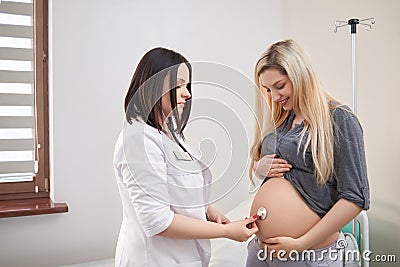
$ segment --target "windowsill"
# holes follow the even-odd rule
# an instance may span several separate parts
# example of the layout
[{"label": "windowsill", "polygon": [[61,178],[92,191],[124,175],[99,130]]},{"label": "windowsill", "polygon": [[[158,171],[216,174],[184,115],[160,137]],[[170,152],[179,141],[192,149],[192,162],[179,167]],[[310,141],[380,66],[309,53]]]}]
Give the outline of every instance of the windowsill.
[{"label": "windowsill", "polygon": [[41,198],[22,199],[16,200],[4,200],[0,201],[0,218],[15,217],[26,216],[47,214],[62,213],[68,212],[68,207],[66,203],[54,203],[51,199],[47,197]]}]

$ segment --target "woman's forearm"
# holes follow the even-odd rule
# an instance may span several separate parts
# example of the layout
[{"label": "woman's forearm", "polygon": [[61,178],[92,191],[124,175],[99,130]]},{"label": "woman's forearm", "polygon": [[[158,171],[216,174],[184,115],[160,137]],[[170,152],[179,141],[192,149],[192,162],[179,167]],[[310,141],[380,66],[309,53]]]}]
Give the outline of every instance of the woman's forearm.
[{"label": "woman's forearm", "polygon": [[225,231],[222,224],[219,224],[207,221],[204,221],[192,218],[179,214],[175,214],[172,222],[170,226],[165,230],[158,235],[166,237],[180,239],[201,239],[218,238],[225,237]]},{"label": "woman's forearm", "polygon": [[[192,218],[179,214],[175,214],[172,222],[170,226],[165,230],[159,234],[160,236],[179,239],[201,239],[224,238],[229,238],[238,241],[245,241],[255,233],[258,229],[254,222],[255,218],[251,218],[241,221],[232,222],[228,224],[222,224],[206,221],[204,221]],[[251,225],[250,229],[245,226],[247,225]]]},{"label": "woman's forearm", "polygon": [[330,236],[335,233],[339,231],[354,218],[361,212],[361,208],[355,204],[349,201],[344,199],[340,199],[318,223],[313,227],[305,234],[299,238],[304,249],[307,249],[325,240]]}]

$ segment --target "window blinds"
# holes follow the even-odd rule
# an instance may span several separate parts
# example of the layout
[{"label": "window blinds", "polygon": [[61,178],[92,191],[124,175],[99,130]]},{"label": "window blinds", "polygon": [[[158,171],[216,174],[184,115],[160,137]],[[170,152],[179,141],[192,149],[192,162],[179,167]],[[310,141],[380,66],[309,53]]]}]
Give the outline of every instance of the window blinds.
[{"label": "window blinds", "polygon": [[35,123],[34,74],[33,5],[32,1],[27,0],[13,1],[0,0],[0,182],[31,181],[35,175],[35,161]]}]

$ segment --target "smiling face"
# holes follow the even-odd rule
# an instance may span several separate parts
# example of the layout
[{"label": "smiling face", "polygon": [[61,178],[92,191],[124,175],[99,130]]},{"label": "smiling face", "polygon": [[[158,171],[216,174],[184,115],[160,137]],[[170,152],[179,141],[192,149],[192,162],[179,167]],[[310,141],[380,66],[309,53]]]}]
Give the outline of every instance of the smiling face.
[{"label": "smiling face", "polygon": [[260,85],[266,90],[267,94],[271,97],[272,101],[279,104],[285,110],[289,111],[295,109],[294,105],[294,101],[293,97],[294,93],[293,85],[288,76],[281,74],[277,69],[268,69],[264,71],[260,75]]},{"label": "smiling face", "polygon": [[[179,116],[181,116],[187,99],[188,99],[192,96],[187,88],[187,86],[190,80],[189,77],[189,70],[187,66],[182,63],[179,67],[177,71],[176,97],[177,109]],[[172,112],[172,107],[170,97],[170,90],[174,90],[169,88],[170,86],[170,78],[168,74],[164,80],[163,91],[165,92],[162,97],[162,109],[165,116],[170,116]]]}]

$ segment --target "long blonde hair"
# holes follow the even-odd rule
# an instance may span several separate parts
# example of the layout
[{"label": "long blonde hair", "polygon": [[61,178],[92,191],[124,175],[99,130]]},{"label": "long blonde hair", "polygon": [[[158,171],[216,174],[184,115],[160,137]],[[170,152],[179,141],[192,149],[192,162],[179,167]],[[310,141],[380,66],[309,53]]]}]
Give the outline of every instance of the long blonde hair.
[{"label": "long blonde hair", "polygon": [[[307,147],[311,144],[311,151],[314,164],[314,175],[318,184],[322,185],[326,183],[333,174],[334,166],[334,144],[333,125],[331,111],[336,108],[334,99],[324,91],[314,72],[306,54],[296,42],[292,40],[285,40],[272,44],[262,55],[255,67],[255,81],[257,86],[256,99],[256,111],[257,121],[255,131],[255,139],[251,151],[251,166],[253,166],[254,162],[260,159],[261,149],[263,138],[268,131],[278,128],[286,119],[289,115],[291,111],[285,111],[279,104],[272,101],[270,94],[266,93],[265,89],[260,86],[259,78],[261,73],[268,69],[273,69],[278,71],[283,75],[287,75],[293,86],[293,104],[300,111],[304,118],[303,123],[304,127],[300,135],[298,146],[298,152],[302,140],[307,131],[309,131],[302,154],[304,159]],[[250,178],[253,179],[253,171],[250,167]],[[272,113],[270,116],[266,115],[268,111]],[[264,107],[266,102],[269,107]]]}]

